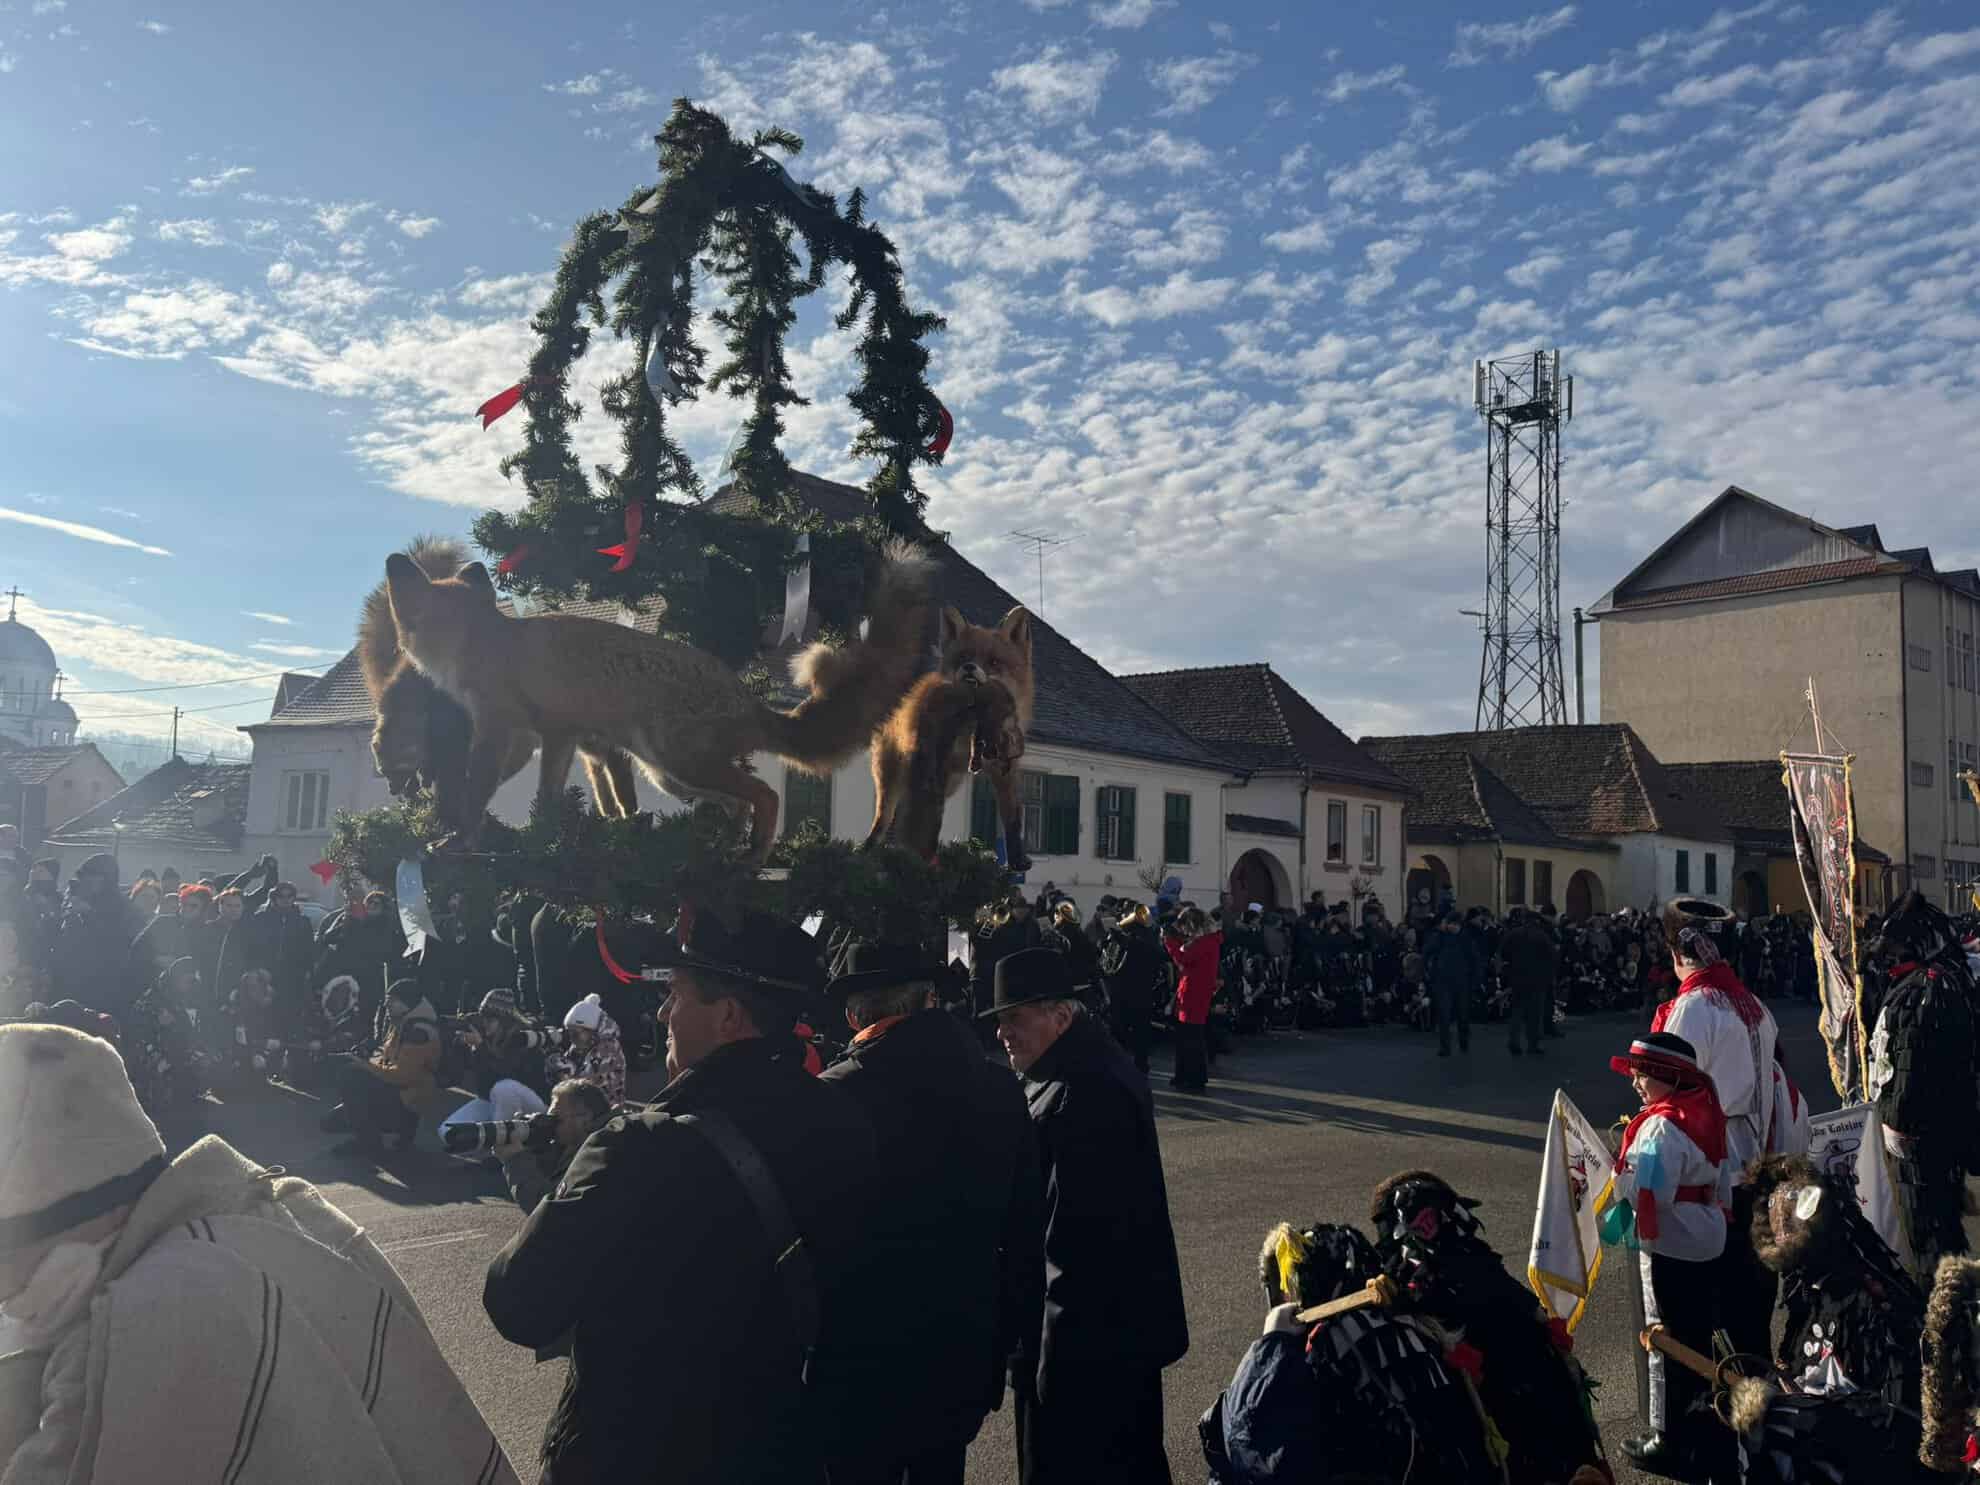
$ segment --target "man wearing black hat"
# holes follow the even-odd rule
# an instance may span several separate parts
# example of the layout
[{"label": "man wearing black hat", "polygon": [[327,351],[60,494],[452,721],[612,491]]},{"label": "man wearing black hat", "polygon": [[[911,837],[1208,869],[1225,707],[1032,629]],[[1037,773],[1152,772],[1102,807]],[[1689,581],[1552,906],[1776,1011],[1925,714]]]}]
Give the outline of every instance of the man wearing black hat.
[{"label": "man wearing black hat", "polygon": [[1009,955],[996,966],[992,1008],[999,1041],[1023,1079],[1046,1185],[1045,1306],[1041,1322],[1024,1336],[1012,1365],[1021,1485],[1085,1485],[1104,1480],[1166,1483],[1171,1477],[1163,1443],[1161,1371],[1188,1351],[1187,1325],[1151,1099],[1144,1079],[1109,1035],[1083,1012],[1064,957],[1042,947]]},{"label": "man wearing black hat", "polygon": [[543,1443],[544,1478],[561,1481],[689,1480],[711,1484],[819,1479],[831,1441],[805,1395],[833,1375],[841,1334],[873,1297],[860,1282],[861,1245],[870,1219],[874,1133],[852,1098],[805,1073],[801,1045],[788,1033],[796,1012],[822,981],[814,940],[790,922],[752,913],[731,929],[711,913],[683,908],[665,1019],[670,1082],[646,1112],[615,1118],[584,1144],[560,1184],[488,1266],[483,1303],[498,1332],[516,1344],[539,1348],[569,1335],[572,1367]]},{"label": "man wearing black hat", "polygon": [[865,1296],[860,1331],[842,1336],[841,1363],[822,1376],[820,1416],[854,1421],[857,1427],[833,1449],[831,1485],[923,1485],[962,1481],[966,1447],[1003,1399],[1005,1367],[1022,1331],[1036,1328],[1043,1300],[1043,1186],[1024,1097],[1009,1073],[990,1063],[958,1020],[936,1006],[935,983],[944,970],[912,948],[862,942],[851,945],[828,989],[854,1035],[846,1054],[821,1075],[860,1105],[877,1133],[875,1205],[869,1214],[867,1259],[878,1282]]}]

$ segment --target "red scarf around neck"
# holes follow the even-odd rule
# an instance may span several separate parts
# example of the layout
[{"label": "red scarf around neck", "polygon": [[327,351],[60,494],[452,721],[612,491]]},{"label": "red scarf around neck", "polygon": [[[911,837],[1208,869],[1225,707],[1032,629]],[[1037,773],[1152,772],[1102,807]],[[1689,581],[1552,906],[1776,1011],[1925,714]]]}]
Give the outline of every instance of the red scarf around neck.
[{"label": "red scarf around neck", "polygon": [[1626,1156],[1639,1127],[1652,1115],[1661,1115],[1681,1129],[1713,1164],[1722,1164],[1727,1156],[1726,1119],[1710,1079],[1702,1079],[1698,1084],[1677,1090],[1646,1106],[1626,1124],[1618,1154],[1619,1160]]},{"label": "red scarf around neck", "polygon": [[1722,994],[1733,1011],[1748,1028],[1758,1025],[1767,1013],[1761,1004],[1744,985],[1729,964],[1722,961],[1702,969],[1695,970],[1685,976],[1672,999],[1659,1005],[1653,1018],[1652,1032],[1662,1032],[1674,1008],[1685,995],[1700,990]]}]

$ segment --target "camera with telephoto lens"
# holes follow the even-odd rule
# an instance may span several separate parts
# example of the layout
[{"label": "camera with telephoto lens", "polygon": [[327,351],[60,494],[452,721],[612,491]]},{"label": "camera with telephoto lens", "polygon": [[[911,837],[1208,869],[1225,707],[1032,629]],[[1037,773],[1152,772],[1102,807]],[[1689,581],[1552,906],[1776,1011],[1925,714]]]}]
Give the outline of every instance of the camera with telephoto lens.
[{"label": "camera with telephoto lens", "polygon": [[450,1153],[461,1154],[486,1153],[502,1156],[523,1151],[547,1149],[555,1140],[554,1121],[547,1115],[532,1115],[518,1118],[474,1123],[455,1123],[444,1126],[442,1133],[444,1146]]}]

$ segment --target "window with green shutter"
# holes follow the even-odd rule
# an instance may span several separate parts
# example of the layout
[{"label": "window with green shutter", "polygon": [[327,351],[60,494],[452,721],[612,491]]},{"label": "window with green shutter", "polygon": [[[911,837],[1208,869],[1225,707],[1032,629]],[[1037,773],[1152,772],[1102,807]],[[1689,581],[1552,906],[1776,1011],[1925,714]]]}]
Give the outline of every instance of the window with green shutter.
[{"label": "window with green shutter", "polygon": [[1171,864],[1187,864],[1193,860],[1191,852],[1191,820],[1192,796],[1186,793],[1166,793],[1164,797],[1164,862]]},{"label": "window with green shutter", "polygon": [[988,773],[979,772],[973,776],[970,815],[970,837],[987,847],[994,848],[999,836],[999,823],[995,795]]},{"label": "window with green shutter", "polygon": [[[1077,776],[1033,775],[1041,781],[1040,844],[1031,847],[1041,855],[1076,855],[1079,848],[1080,824],[1080,782]],[[1029,837],[1030,812],[1027,802],[1027,833]]]},{"label": "window with green shutter", "polygon": [[1096,791],[1096,853],[1099,858],[1111,860],[1135,860],[1135,789],[1122,786],[1103,786]]},{"label": "window with green shutter", "polygon": [[787,837],[797,834],[807,823],[815,821],[826,836],[832,833],[831,806],[831,778],[817,776],[795,769],[786,769],[782,834]]}]

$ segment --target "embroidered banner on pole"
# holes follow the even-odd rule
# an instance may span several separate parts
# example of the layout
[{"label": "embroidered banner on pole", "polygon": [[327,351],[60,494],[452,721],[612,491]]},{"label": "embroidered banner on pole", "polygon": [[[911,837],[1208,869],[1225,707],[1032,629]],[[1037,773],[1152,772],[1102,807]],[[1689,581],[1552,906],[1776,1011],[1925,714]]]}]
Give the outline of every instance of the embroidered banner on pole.
[{"label": "embroidered banner on pole", "polygon": [[1861,1099],[1867,1031],[1863,1022],[1860,988],[1855,971],[1857,956],[1854,910],[1855,876],[1853,807],[1850,783],[1850,755],[1781,754],[1796,856],[1814,924],[1813,935],[1820,992],[1820,1029],[1827,1051],[1832,1084],[1846,1103]]}]

